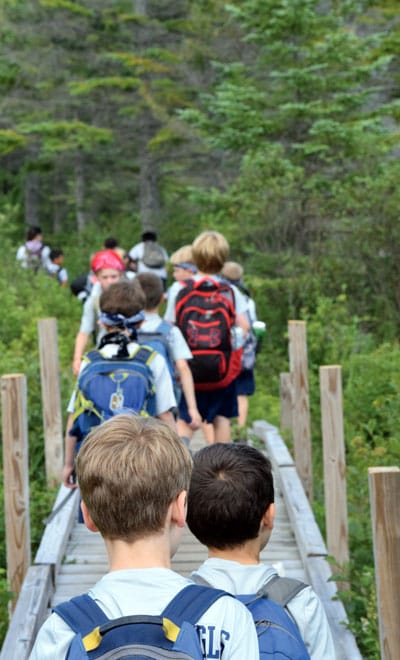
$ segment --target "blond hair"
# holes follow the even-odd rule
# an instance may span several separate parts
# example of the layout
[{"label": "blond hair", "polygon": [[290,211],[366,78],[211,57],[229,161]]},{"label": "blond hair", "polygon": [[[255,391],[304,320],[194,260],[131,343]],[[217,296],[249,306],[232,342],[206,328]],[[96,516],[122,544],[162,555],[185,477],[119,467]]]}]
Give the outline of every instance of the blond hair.
[{"label": "blond hair", "polygon": [[242,279],[243,275],[243,267],[239,263],[231,261],[227,261],[224,265],[222,269],[221,274],[227,279],[233,282],[238,282]]},{"label": "blond hair", "polygon": [[192,249],[192,245],[184,245],[173,253],[170,258],[170,263],[173,265],[177,265],[183,263],[194,264]]},{"label": "blond hair", "polygon": [[112,540],[121,539],[130,542],[161,531],[164,525],[169,505],[174,501],[181,491],[188,490],[192,467],[192,461],[189,451],[176,433],[167,424],[155,419],[126,414],[121,414],[106,421],[93,429],[87,436],[77,457],[77,476],[82,497],[93,521],[103,536]]},{"label": "blond hair", "polygon": [[229,244],[223,235],[218,232],[209,230],[201,233],[194,241],[192,245],[193,257],[195,263],[199,270],[207,274],[215,274],[220,272],[229,254]]}]

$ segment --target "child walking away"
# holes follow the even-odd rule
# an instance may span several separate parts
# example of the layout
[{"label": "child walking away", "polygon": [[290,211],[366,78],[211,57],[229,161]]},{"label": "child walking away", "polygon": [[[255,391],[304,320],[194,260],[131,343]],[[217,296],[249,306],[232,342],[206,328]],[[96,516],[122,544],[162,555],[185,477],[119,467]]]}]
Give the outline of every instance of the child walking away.
[{"label": "child walking away", "polygon": [[170,262],[173,268],[173,277],[175,281],[185,280],[198,272],[193,260],[192,245],[184,245],[171,255]]},{"label": "child walking away", "polygon": [[[208,440],[230,442],[230,420],[238,414],[235,380],[240,372],[243,339],[249,328],[244,297],[236,288],[221,280],[219,274],[229,254],[229,246],[226,240],[219,232],[205,231],[196,238],[192,246],[194,262],[199,272],[187,280],[175,282],[170,289],[165,316],[166,319],[177,324],[186,340],[193,356],[189,363],[195,385],[197,407],[204,421],[212,424],[214,433]],[[191,438],[191,430],[187,424],[189,419],[185,398],[182,397],[179,407],[179,414],[182,424],[186,423],[185,435]]]},{"label": "child walking away", "polygon": [[259,660],[258,643],[252,618],[246,608],[234,598],[222,591],[199,586],[171,570],[171,559],[178,547],[185,524],[186,500],[192,465],[190,453],[171,427],[154,419],[121,414],[103,423],[89,434],[77,458],[77,475],[82,497],[82,509],[85,523],[89,530],[100,532],[105,541],[109,563],[109,572],[100,579],[88,593],[56,606],[38,634],[30,660],[60,660],[66,658],[140,658],[174,660],[200,660],[204,658],[226,660]]},{"label": "child walking away", "polygon": [[63,483],[68,487],[76,487],[73,480],[75,456],[90,429],[105,420],[124,411],[128,411],[140,415],[154,415],[175,428],[175,422],[171,411],[177,407],[171,379],[166,362],[162,356],[149,347],[141,346],[136,342],[136,333],[144,318],[145,295],[138,282],[125,280],[111,285],[101,294],[100,301],[101,313],[100,317],[105,333],[98,349],[87,353],[82,360],[79,378],[68,407],[69,416],[67,424],[65,443],[65,462],[63,472]]},{"label": "child walking away", "polygon": [[[335,660],[335,650],[327,618],[321,602],[311,587],[293,579],[279,577],[274,567],[260,563],[260,553],[269,541],[273,527],[274,517],[274,488],[270,461],[260,451],[247,445],[218,443],[200,450],[195,456],[194,465],[188,499],[188,526],[199,541],[208,547],[208,559],[191,575],[195,581],[229,591],[247,604],[256,622],[268,620],[277,624],[268,626],[257,625],[261,658],[287,657],[292,659]],[[282,654],[275,656],[270,649],[280,650]]]},{"label": "child walking away", "polygon": [[50,250],[49,246],[44,246],[42,232],[41,228],[37,226],[31,226],[27,231],[25,244],[19,247],[17,251],[16,258],[17,260],[23,268],[30,268],[36,272],[41,268],[45,267],[48,261]]},{"label": "child walking away", "polygon": [[125,264],[119,255],[113,250],[107,249],[96,253],[91,260],[91,270],[95,275],[97,280],[84,303],[80,327],[75,339],[74,352],[72,367],[73,375],[78,375],[81,364],[81,360],[86,346],[89,340],[90,336],[96,334],[96,341],[99,342],[104,332],[98,324],[99,313],[100,309],[99,304],[100,294],[112,284],[118,281],[123,277],[125,270]]},{"label": "child walking away", "polygon": [[164,247],[159,244],[157,240],[157,234],[153,231],[145,231],[142,235],[142,241],[133,246],[127,255],[133,263],[133,268],[137,273],[150,272],[157,275],[162,279],[165,291],[167,275],[166,266],[168,259],[168,255]]},{"label": "child walking away", "polygon": [[57,280],[61,287],[66,287],[68,284],[68,274],[66,269],[63,264],[64,264],[64,252],[60,249],[51,249],[49,256],[49,260],[46,266],[46,272]]},{"label": "child walking away", "polygon": [[253,331],[253,325],[257,320],[255,301],[251,297],[249,292],[243,282],[243,267],[238,263],[230,261],[225,263],[221,273],[224,278],[231,284],[235,285],[245,297],[247,308],[246,312],[249,322],[250,329],[244,341],[241,369],[240,373],[236,381],[236,389],[238,400],[238,426],[242,427],[246,426],[248,411],[248,397],[254,394],[255,390],[255,382],[254,369],[256,360],[257,344],[257,338]]},{"label": "child walking away", "polygon": [[[164,291],[161,279],[153,273],[142,273],[137,275],[137,279],[142,287],[146,298],[145,309],[145,319],[137,334],[138,343],[150,346],[164,356],[169,366],[174,385],[175,395],[178,403],[183,390],[190,418],[190,428],[194,430],[201,425],[201,417],[197,408],[192,375],[188,363],[192,359],[192,355],[178,327],[166,321],[159,316],[159,306],[164,298]],[[181,432],[180,425],[178,419],[178,432]]]}]

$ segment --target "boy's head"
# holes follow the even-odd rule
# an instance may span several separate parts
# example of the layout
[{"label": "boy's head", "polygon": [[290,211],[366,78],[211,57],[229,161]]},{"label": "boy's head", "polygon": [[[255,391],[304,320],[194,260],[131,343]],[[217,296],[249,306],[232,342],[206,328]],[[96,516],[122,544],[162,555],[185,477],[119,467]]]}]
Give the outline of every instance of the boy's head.
[{"label": "boy's head", "polygon": [[110,249],[114,250],[119,245],[118,241],[115,237],[111,236],[108,236],[104,241],[103,245],[104,249]]},{"label": "boy's head", "polygon": [[169,426],[153,418],[123,414],[116,416],[96,427],[89,433],[78,454],[77,461],[77,476],[82,497],[92,520],[103,536],[111,540],[121,539],[129,543],[144,537],[161,532],[165,524],[169,506],[179,495],[188,488],[192,466],[190,453],[178,436]]},{"label": "boy's head", "polygon": [[197,267],[194,263],[193,259],[192,246],[190,245],[185,245],[180,248],[171,255],[170,262],[173,267],[173,276],[176,281],[180,281],[189,278],[197,272]]},{"label": "boy's head", "polygon": [[199,271],[208,274],[216,274],[220,272],[229,254],[229,244],[223,235],[215,231],[204,231],[195,239],[192,245],[193,257],[194,262]]},{"label": "boy's head", "polygon": [[95,274],[97,279],[100,283],[103,290],[105,289],[113,283],[120,280],[125,270],[125,265],[123,259],[113,250],[107,249],[96,253],[91,260],[91,269]]},{"label": "boy's head", "polygon": [[64,254],[62,250],[54,248],[53,250],[52,248],[49,254],[49,258],[51,262],[57,265],[62,265],[64,262]]},{"label": "boy's head", "polygon": [[140,273],[136,276],[135,280],[139,281],[145,295],[146,302],[145,303],[145,309],[150,311],[158,308],[164,297],[164,286],[161,278],[153,273],[145,272],[144,273]]},{"label": "boy's head", "polygon": [[42,241],[42,231],[40,227],[38,226],[32,226],[28,228],[26,235],[26,240],[29,241]]},{"label": "boy's head", "polygon": [[147,241],[157,241],[157,233],[154,231],[146,231],[142,233],[142,241],[146,242]]},{"label": "boy's head", "polygon": [[221,274],[229,281],[234,284],[236,283],[240,283],[243,277],[243,267],[239,263],[231,261],[227,261],[224,265],[222,269]]},{"label": "boy's head", "polygon": [[123,329],[127,328],[131,330],[144,320],[144,315],[143,311],[145,307],[145,295],[136,277],[134,280],[121,280],[110,285],[100,294],[99,304],[101,312],[99,321],[109,329]]},{"label": "boy's head", "polygon": [[221,550],[232,549],[258,537],[263,516],[274,501],[274,490],[271,463],[260,451],[248,445],[217,443],[204,448],[195,455],[192,475],[188,498],[188,509],[187,522],[190,529],[199,541],[210,548],[215,548]]}]

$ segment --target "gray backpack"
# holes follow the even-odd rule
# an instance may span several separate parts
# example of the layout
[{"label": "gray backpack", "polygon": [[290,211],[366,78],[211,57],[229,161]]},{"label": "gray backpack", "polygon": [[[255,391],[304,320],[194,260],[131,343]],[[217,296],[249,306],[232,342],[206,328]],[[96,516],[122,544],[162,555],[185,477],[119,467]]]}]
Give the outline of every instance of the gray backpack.
[{"label": "gray backpack", "polygon": [[154,241],[149,240],[144,242],[144,251],[142,261],[144,265],[150,268],[161,268],[165,266],[166,261],[164,252],[162,248],[158,243]]}]

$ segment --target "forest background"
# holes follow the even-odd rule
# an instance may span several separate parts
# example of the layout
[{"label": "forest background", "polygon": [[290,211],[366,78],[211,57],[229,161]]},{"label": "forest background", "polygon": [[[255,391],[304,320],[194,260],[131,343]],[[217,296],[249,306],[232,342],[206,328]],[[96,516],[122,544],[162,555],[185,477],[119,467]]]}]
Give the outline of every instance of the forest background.
[{"label": "forest background", "polygon": [[[81,311],[80,302],[41,273],[33,278],[15,265],[15,253],[29,225],[41,225],[47,243],[64,249],[70,279],[88,270],[89,256],[112,233],[127,250],[138,241],[143,229],[155,229],[169,252],[191,241],[205,227],[223,232],[231,244],[231,257],[245,265],[245,280],[256,301],[259,318],[267,323],[268,333],[257,364],[257,391],[251,401],[249,422],[262,418],[279,425],[279,373],[288,370],[287,319],[307,320],[315,492],[314,512],[323,531],[324,521],[318,370],[322,364],[342,364],[343,376],[351,561],[337,570],[351,588],[341,594],[364,658],[379,658],[367,472],[369,465],[397,465],[400,446],[399,419],[400,229],[399,220],[400,17],[397,2],[353,0],[242,0],[238,2],[167,0],[0,0],[0,233],[0,262],[2,290],[0,373],[24,372],[28,378],[32,544],[34,552],[43,529],[41,521],[51,507],[54,494],[45,486],[36,320],[50,315],[58,318],[62,397],[65,404],[73,383],[70,360]],[[0,627],[4,635],[8,594],[5,573],[4,520],[0,517]]]}]

